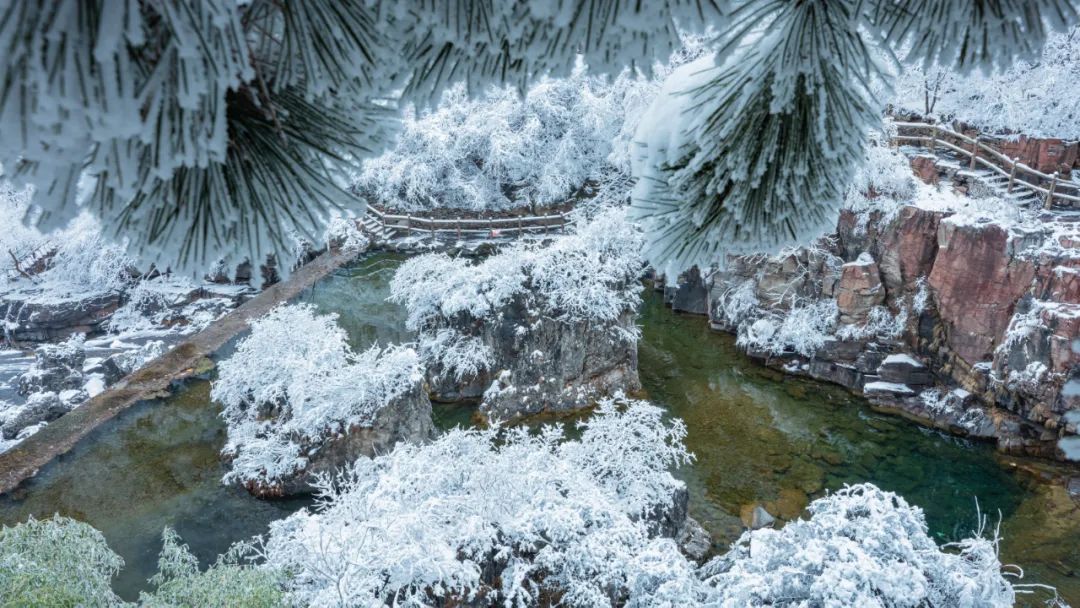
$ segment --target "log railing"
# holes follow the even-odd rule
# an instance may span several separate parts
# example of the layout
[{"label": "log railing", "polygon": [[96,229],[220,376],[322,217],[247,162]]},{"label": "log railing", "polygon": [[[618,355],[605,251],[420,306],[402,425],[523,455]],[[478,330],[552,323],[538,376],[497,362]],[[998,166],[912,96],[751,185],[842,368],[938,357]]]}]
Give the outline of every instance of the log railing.
[{"label": "log railing", "polygon": [[535,216],[496,218],[485,219],[479,218],[463,218],[441,219],[386,213],[370,205],[366,208],[368,216],[380,226],[400,233],[430,235],[433,239],[437,234],[454,235],[460,238],[488,238],[504,236],[532,234],[546,234],[562,230],[572,222],[568,214],[559,213]]},{"label": "log railing", "polygon": [[917,122],[892,122],[895,127],[906,132],[923,132],[927,135],[897,134],[891,138],[895,144],[912,143],[923,144],[936,154],[939,147],[947,149],[969,159],[968,169],[973,170],[980,165],[1007,178],[1007,191],[1011,193],[1017,186],[1033,191],[1043,200],[1044,208],[1049,209],[1055,202],[1070,207],[1076,207],[1080,201],[1080,186],[1068,180],[1062,179],[1057,172],[1047,174],[1007,156],[983,143],[980,137],[973,138],[941,125]]}]

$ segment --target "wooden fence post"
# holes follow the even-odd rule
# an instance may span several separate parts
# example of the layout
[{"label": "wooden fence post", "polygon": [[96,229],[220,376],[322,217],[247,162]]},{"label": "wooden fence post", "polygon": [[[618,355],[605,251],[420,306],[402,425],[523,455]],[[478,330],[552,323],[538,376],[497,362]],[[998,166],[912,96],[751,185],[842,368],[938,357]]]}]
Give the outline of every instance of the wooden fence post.
[{"label": "wooden fence post", "polygon": [[977,135],[974,140],[971,159],[970,161],[969,170],[974,170],[976,167],[976,161],[978,157],[979,145],[980,136]]},{"label": "wooden fence post", "polygon": [[548,215],[544,214],[542,217],[542,222],[544,226],[544,231],[545,235],[549,234],[549,226],[547,220]]},{"label": "wooden fence post", "polygon": [[405,230],[406,228],[406,235],[410,235],[412,230],[411,227],[411,214],[407,214],[406,219]]},{"label": "wooden fence post", "polygon": [[455,221],[456,232],[458,241],[459,239],[460,241],[462,236],[461,229],[461,219],[457,218]]},{"label": "wooden fence post", "polygon": [[1017,158],[1012,159],[1012,165],[1010,173],[1009,178],[1007,189],[1007,193],[1012,193],[1013,187],[1014,187],[1015,177],[1018,165],[1019,157],[1015,157]]},{"label": "wooden fence post", "polygon": [[932,123],[931,128],[931,138],[929,148],[930,153],[933,154],[935,153],[938,126]]},{"label": "wooden fence post", "polygon": [[1057,183],[1059,174],[1056,170],[1051,177],[1051,181],[1046,197],[1044,204],[1044,209],[1049,210],[1052,208],[1053,198]]}]

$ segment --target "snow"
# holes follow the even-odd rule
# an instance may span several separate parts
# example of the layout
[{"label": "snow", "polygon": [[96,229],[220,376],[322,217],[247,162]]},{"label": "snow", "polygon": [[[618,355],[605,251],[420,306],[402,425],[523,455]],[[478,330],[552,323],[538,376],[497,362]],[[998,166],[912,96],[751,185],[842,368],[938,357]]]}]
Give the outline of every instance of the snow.
[{"label": "snow", "polygon": [[906,385],[902,384],[883,381],[873,381],[865,384],[863,388],[864,392],[869,393],[877,392],[882,393],[891,393],[901,395],[911,395],[915,394],[911,388]]},{"label": "snow", "polygon": [[1058,440],[1058,446],[1059,448],[1067,459],[1073,461],[1080,461],[1080,436],[1070,436],[1064,437]]},{"label": "snow", "polygon": [[[936,66],[927,68],[908,66],[898,78],[894,88],[895,96],[888,101],[900,108],[919,114],[928,114],[943,120],[956,119],[990,132],[1010,136],[1017,133],[1039,138],[1080,139],[1080,91],[1075,90],[1080,78],[1080,29],[1074,28],[1069,31],[1050,35],[1040,57],[1031,61],[1019,61],[1005,70],[995,70],[989,73],[977,71],[962,75]],[[928,100],[934,105],[931,109],[926,106]]]},{"label": "snow", "polygon": [[462,599],[480,594],[502,598],[511,606],[533,605],[539,593],[557,590],[564,604],[572,606],[607,606],[611,592],[627,598],[628,605],[671,605],[693,600],[694,566],[679,554],[673,540],[652,537],[641,516],[654,507],[670,506],[674,492],[684,486],[668,470],[689,460],[682,442],[686,430],[680,422],[664,423],[664,411],[647,403],[619,399],[602,401],[594,417],[582,423],[580,439],[566,441],[561,427],[547,425],[535,433],[525,429],[452,430],[425,446],[399,444],[391,454],[359,460],[335,480],[326,480],[319,506],[272,524],[265,551],[269,564],[296,574],[288,581],[291,600],[304,605],[429,605],[429,594]]},{"label": "snow", "polygon": [[926,367],[923,363],[915,359],[910,354],[890,354],[882,361],[882,365],[897,364],[905,365],[920,369]]},{"label": "snow", "polygon": [[[415,350],[397,346],[377,347],[355,354],[348,345],[345,331],[336,322],[336,315],[317,315],[312,304],[281,305],[251,324],[251,334],[238,343],[235,353],[219,364],[218,378],[213,384],[211,397],[222,404],[229,437],[223,452],[234,460],[225,481],[256,482],[272,486],[305,465],[302,448],[357,425],[370,425],[376,412],[418,384],[422,374]],[[268,408],[278,410],[275,416],[267,417]]]}]

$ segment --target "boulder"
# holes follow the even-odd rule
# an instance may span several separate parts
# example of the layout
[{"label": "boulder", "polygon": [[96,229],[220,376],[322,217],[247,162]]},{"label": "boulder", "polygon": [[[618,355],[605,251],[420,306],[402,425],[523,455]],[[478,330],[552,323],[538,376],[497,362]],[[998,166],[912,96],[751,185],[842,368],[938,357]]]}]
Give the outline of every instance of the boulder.
[{"label": "boulder", "polygon": [[920,154],[911,158],[910,165],[915,176],[926,184],[935,185],[939,184],[939,175],[937,165],[937,158],[933,155],[926,155]]},{"label": "boulder", "polygon": [[0,413],[0,433],[4,439],[9,440],[16,438],[23,429],[44,422],[50,422],[62,416],[72,409],[77,396],[71,395],[66,395],[70,399],[63,399],[56,392],[39,392],[31,395],[23,405],[11,407]]},{"label": "boulder", "polygon": [[58,344],[46,344],[35,349],[35,361],[29,370],[18,378],[18,392],[24,396],[39,392],[48,392],[59,393],[66,390],[80,390],[84,384],[83,365],[85,361],[85,351],[81,338]]},{"label": "boulder", "polygon": [[672,310],[688,313],[704,315],[708,313],[708,290],[699,269],[695,266],[685,273],[681,274],[678,278],[671,301]]},{"label": "boulder", "polygon": [[248,491],[257,497],[268,498],[308,494],[314,491],[314,483],[320,474],[332,473],[362,457],[369,457],[391,451],[398,442],[422,443],[434,438],[436,431],[432,417],[432,405],[419,381],[411,390],[377,411],[370,425],[349,427],[344,433],[313,443],[309,441],[302,441],[302,453],[307,454],[307,465],[278,485],[268,486],[253,482],[246,484]]},{"label": "boulder", "polygon": [[560,320],[527,305],[523,297],[517,296],[495,317],[481,322],[465,316],[449,321],[455,330],[479,339],[491,352],[491,364],[471,378],[459,379],[435,364],[427,369],[432,400],[450,402],[482,397],[480,411],[491,420],[508,420],[545,412],[566,411],[590,406],[598,397],[620,391],[634,391],[639,389],[637,345],[634,339],[636,312],[627,310],[614,322],[593,322]]},{"label": "boulder", "polygon": [[74,334],[94,334],[103,331],[107,322],[120,305],[120,294],[111,293],[83,299],[48,303],[39,303],[13,299],[0,299],[0,317],[13,323],[15,327],[10,332],[9,339],[21,342],[44,342],[68,338]]},{"label": "boulder", "polygon": [[882,381],[911,386],[927,386],[933,383],[933,379],[925,365],[910,355],[904,354],[893,354],[884,358],[877,369],[877,374]]}]

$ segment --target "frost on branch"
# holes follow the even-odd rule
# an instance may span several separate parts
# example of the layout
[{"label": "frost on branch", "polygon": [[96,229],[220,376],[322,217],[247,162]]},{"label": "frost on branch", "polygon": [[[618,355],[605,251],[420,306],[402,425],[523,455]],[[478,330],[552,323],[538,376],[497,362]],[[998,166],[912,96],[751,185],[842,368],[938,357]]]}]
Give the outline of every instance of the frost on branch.
[{"label": "frost on branch", "polygon": [[301,491],[316,472],[333,469],[359,455],[389,448],[398,440],[425,440],[432,432],[430,405],[420,391],[421,370],[414,350],[396,346],[381,349],[377,346],[355,354],[347,343],[345,331],[336,324],[336,315],[316,315],[313,305],[282,305],[252,324],[251,335],[240,342],[234,355],[220,364],[218,380],[213,385],[212,398],[224,405],[222,414],[228,427],[228,440],[223,452],[232,460],[232,468],[223,481],[242,483],[257,494],[268,495]]},{"label": "frost on branch", "polygon": [[444,400],[471,398],[489,392],[484,408],[508,416],[584,406],[598,394],[637,387],[635,313],[640,300],[641,236],[618,209],[609,209],[590,220],[580,218],[576,232],[544,242],[519,242],[477,263],[440,254],[420,256],[403,263],[391,283],[391,299],[406,306],[408,328],[419,333],[419,350],[428,365],[433,394]]},{"label": "frost on branch", "polygon": [[846,175],[859,164],[865,130],[879,120],[868,84],[879,72],[860,27],[860,4],[850,2],[771,2],[745,5],[726,52],[692,62],[675,71],[639,126],[637,137],[640,149],[634,160],[634,209],[649,239],[645,257],[668,277],[696,265],[704,269],[724,254],[770,252],[815,236],[832,227],[846,188]]},{"label": "frost on branch", "polygon": [[929,536],[922,511],[899,496],[865,483],[843,489],[809,504],[810,519],[790,522],[779,530],[765,529],[744,533],[729,552],[702,567],[703,580],[717,593],[714,599],[719,605],[745,606],[792,605],[885,607],[904,606],[951,607],[1008,607],[1014,604],[1015,591],[1001,570],[997,552],[997,539],[969,538],[942,548]]},{"label": "frost on branch", "polygon": [[638,401],[605,401],[577,441],[566,441],[560,426],[545,426],[537,434],[522,428],[502,431],[453,430],[426,446],[402,445],[388,455],[358,461],[334,483],[326,481],[320,506],[273,524],[264,550],[271,566],[294,574],[288,586],[292,600],[305,605],[377,605],[426,606],[440,602],[478,605],[535,606],[545,597],[560,596],[564,605],[586,607],[618,605],[669,606],[693,604],[698,597],[693,564],[682,557],[672,539],[653,537],[641,514],[651,507],[670,508],[673,492],[683,486],[669,474],[669,468],[687,462],[682,425],[665,426],[660,408]]}]

